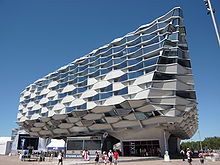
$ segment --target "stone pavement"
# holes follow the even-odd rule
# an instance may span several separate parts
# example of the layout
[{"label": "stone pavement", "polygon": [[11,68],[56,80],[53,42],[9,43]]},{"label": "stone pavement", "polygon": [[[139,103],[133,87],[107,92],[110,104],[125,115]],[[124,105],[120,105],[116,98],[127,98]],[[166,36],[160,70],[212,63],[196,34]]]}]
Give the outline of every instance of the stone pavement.
[{"label": "stone pavement", "polygon": [[[188,165],[188,163],[178,159],[176,160],[172,160],[169,162],[165,162],[162,160],[152,160],[152,158],[147,159],[143,160],[142,158],[138,157],[121,157],[120,160],[122,160],[127,161],[125,162],[119,162],[118,165]],[[26,161],[24,162],[19,160],[18,157],[12,156],[11,157],[7,156],[0,156],[0,165],[57,165],[57,160],[55,159],[51,162],[30,162]],[[66,159],[68,160],[64,160],[64,164],[62,165],[73,165],[88,164],[94,164],[93,161],[86,162],[86,161],[77,160],[71,159]],[[204,165],[220,165],[220,161],[214,162],[208,162],[206,161]],[[194,159],[192,163],[192,165],[200,165],[199,159]],[[100,165],[105,165],[102,163],[100,163]],[[130,161],[130,162],[126,162],[128,161]]]}]

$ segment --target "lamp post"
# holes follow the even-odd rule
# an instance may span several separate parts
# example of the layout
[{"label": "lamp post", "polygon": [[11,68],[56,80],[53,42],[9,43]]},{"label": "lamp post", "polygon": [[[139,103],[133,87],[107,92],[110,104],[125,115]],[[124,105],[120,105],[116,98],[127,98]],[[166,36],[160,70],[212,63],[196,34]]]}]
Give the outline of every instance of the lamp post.
[{"label": "lamp post", "polygon": [[211,14],[212,19],[216,34],[219,46],[220,48],[220,38],[217,25],[216,22],[214,14],[214,9],[212,7],[211,0],[204,0],[204,2],[208,11],[208,14]]}]

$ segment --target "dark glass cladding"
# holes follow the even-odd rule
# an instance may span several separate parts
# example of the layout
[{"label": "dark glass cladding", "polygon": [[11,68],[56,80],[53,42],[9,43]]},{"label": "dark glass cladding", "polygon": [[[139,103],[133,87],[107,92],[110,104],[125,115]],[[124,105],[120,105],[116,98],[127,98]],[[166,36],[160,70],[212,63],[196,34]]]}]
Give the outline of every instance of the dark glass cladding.
[{"label": "dark glass cladding", "polygon": [[[114,78],[113,82],[122,82],[130,80],[156,70],[156,64],[168,64],[177,63],[182,66],[191,68],[190,60],[188,58],[187,50],[177,44],[180,39],[184,42],[185,29],[182,25],[182,11],[178,8],[175,9],[151,24],[143,26],[138,29],[134,32],[127,35],[120,39],[107,45],[103,48],[101,48],[86,56],[71,63],[66,68],[62,68],[55,73],[53,73],[42,80],[33,84],[27,89],[30,91],[37,91],[37,96],[30,98],[30,96],[25,96],[21,104],[26,105],[33,100],[37,104],[42,98],[46,97],[46,94],[41,94],[41,91],[47,88],[54,91],[57,91],[58,95],[57,100],[50,100],[43,106],[53,106],[59,103],[64,97],[72,95],[73,96],[77,96],[90,89],[88,82],[89,77],[99,79],[113,70],[121,70],[125,72],[121,77]],[[101,89],[97,95],[87,98],[90,101],[96,101],[108,98],[117,95],[124,95],[128,94],[128,87],[113,92],[112,84]],[[174,79],[175,75],[156,72],[155,71],[154,80],[167,80]],[[66,112],[70,112],[74,110],[82,109],[86,109],[86,104],[82,104],[84,105],[72,107],[66,107]],[[73,85],[76,87],[71,91],[62,93],[61,91],[69,85]],[[52,87],[47,87],[52,81],[56,81],[59,83]],[[29,114],[39,113],[38,111],[34,111]],[[184,95],[180,92],[176,94],[183,96]],[[49,114],[43,113],[44,116]],[[162,53],[159,52],[163,49]],[[191,98],[194,97],[190,95]]]}]

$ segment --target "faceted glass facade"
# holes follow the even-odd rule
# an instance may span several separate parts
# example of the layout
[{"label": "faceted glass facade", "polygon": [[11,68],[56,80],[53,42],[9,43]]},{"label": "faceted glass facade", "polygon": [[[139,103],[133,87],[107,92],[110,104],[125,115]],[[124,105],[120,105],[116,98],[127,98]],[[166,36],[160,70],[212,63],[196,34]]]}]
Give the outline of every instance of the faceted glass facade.
[{"label": "faceted glass facade", "polygon": [[196,98],[192,76],[192,72],[186,40],[186,32],[183,23],[182,10],[177,7],[151,23],[140,27],[136,30],[120,38],[114,40],[110,43],[63,67],[28,86],[21,94],[18,117],[18,124],[31,134],[43,137],[63,137],[81,135],[91,135],[99,133],[118,130],[127,128],[134,129],[138,128],[142,129],[150,125],[154,125],[165,127],[172,134],[181,138],[188,138],[192,136],[197,129],[197,117]]}]

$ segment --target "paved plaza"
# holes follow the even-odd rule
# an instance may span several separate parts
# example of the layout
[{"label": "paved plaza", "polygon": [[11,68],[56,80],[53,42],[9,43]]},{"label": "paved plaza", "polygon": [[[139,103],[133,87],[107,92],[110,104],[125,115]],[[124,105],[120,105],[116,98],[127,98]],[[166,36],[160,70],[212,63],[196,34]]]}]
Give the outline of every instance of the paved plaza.
[{"label": "paved plaza", "polygon": [[[56,159],[53,160],[55,161],[47,162],[49,161],[43,162],[29,162],[27,161],[23,162],[18,159],[18,157],[12,156],[11,157],[7,156],[0,156],[0,165],[56,165],[57,163]],[[179,160],[172,160],[169,162],[165,162],[162,160],[149,160],[141,161],[123,162],[119,162],[118,165],[188,165],[188,163],[178,159]],[[62,165],[71,165],[88,164],[94,164],[93,161],[89,162],[85,162],[77,160],[64,160],[64,164]],[[205,165],[220,165],[220,161],[216,161],[218,162],[205,162]],[[200,165],[199,159],[194,159],[192,163],[192,165]],[[100,163],[100,165],[105,165],[102,163]]]}]

